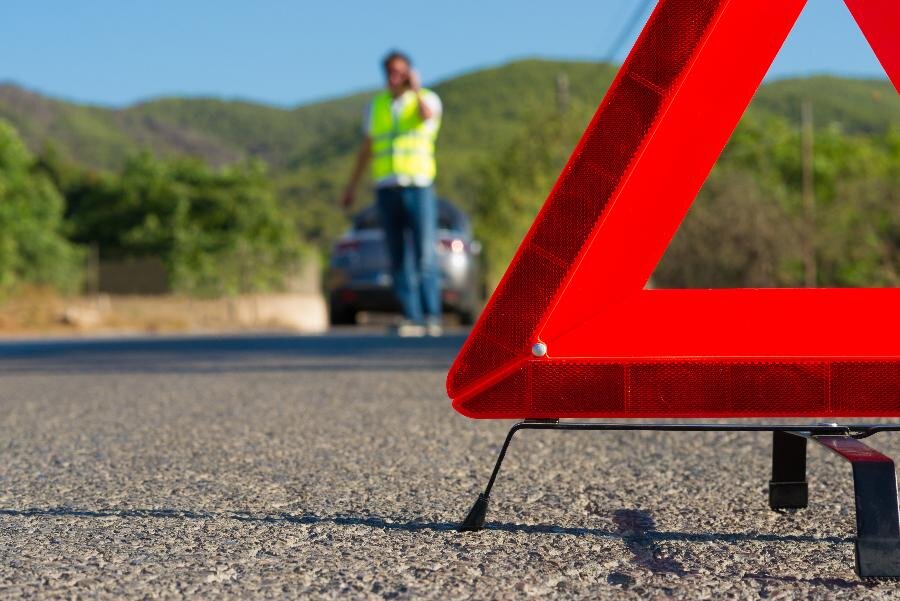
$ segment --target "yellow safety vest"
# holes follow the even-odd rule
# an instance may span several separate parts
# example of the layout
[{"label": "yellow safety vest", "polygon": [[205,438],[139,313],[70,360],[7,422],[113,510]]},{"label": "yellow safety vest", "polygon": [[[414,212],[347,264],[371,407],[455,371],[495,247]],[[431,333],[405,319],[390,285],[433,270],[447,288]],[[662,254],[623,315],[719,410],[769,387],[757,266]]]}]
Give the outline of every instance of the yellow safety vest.
[{"label": "yellow safety vest", "polygon": [[[419,113],[417,95],[411,91],[405,92],[401,98],[402,108],[396,118],[392,110],[393,97],[387,91],[377,94],[372,102],[369,134],[372,140],[372,177],[376,181],[392,176],[405,176],[411,178],[434,179],[436,172],[434,153],[435,141],[440,124],[439,117],[433,117],[438,120],[436,127],[426,127]],[[421,93],[430,92],[423,89]]]}]

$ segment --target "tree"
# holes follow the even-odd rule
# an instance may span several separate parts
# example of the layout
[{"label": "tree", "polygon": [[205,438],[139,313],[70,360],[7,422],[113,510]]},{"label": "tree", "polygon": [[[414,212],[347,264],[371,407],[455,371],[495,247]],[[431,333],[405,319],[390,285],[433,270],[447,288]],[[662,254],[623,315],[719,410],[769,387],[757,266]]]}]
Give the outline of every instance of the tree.
[{"label": "tree", "polygon": [[0,293],[8,293],[18,285],[26,283],[51,286],[63,292],[75,292],[80,285],[83,277],[83,250],[69,242],[65,236],[63,197],[44,173],[36,169],[34,160],[13,128],[0,120]]}]

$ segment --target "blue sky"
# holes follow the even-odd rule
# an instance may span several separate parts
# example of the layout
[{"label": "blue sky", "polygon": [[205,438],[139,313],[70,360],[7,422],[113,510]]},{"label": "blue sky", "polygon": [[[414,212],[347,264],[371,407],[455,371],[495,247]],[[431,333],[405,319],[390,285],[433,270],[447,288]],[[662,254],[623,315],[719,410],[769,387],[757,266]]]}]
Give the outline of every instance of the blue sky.
[{"label": "blue sky", "polygon": [[[401,47],[413,56],[426,82],[524,57],[596,60],[606,58],[611,44],[643,0],[556,0],[552,2],[497,0],[431,2],[427,0],[318,2],[275,0],[256,2],[231,0],[4,0],[0,15],[0,81],[10,81],[60,98],[116,106],[162,95],[198,95],[247,99],[288,106],[381,85],[378,61],[388,47]],[[841,0],[811,0],[769,75],[773,77],[817,73],[883,78],[883,72]],[[637,27],[615,59],[621,60],[639,31]]]}]

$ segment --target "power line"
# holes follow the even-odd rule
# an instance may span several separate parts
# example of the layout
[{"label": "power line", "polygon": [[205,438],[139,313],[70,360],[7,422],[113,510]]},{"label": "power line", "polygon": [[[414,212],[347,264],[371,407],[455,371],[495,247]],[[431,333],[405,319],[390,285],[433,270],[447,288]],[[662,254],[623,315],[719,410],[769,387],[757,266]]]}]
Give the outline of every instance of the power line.
[{"label": "power line", "polygon": [[615,41],[611,46],[607,54],[606,61],[611,62],[628,40],[630,35],[648,11],[655,0],[643,0],[639,5]]}]

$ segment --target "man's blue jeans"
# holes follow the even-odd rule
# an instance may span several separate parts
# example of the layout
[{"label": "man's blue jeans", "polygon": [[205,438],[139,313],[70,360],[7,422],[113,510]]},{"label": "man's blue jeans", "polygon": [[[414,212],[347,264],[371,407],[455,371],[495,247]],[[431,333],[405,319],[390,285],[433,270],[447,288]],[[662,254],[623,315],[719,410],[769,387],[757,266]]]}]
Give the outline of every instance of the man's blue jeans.
[{"label": "man's blue jeans", "polygon": [[441,313],[440,287],[435,246],[437,227],[437,203],[432,187],[384,187],[376,190],[377,204],[391,264],[394,290],[406,318],[415,322],[423,322],[426,317],[437,318]]}]

